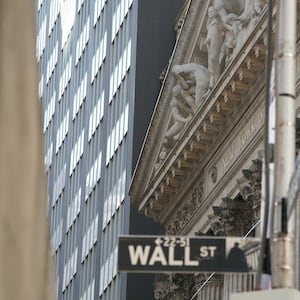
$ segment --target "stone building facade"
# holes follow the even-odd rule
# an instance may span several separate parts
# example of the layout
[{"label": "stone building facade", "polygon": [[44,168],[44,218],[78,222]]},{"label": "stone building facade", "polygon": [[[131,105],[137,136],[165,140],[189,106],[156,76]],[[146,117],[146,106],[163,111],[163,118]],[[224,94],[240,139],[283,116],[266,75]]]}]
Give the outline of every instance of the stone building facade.
[{"label": "stone building facade", "polygon": [[[176,22],[177,40],[172,56],[162,78],[162,87],[133,178],[129,193],[140,212],[152,218],[163,225],[167,235],[260,236],[260,215],[264,140],[265,65],[267,46],[267,0],[193,0],[186,2]],[[212,274],[197,274],[189,275],[177,274],[156,276],[154,299],[170,299],[227,300],[231,292],[240,292],[254,289],[255,281],[255,273],[218,275]],[[299,56],[297,62],[297,91],[299,91]],[[257,257],[259,249],[248,255],[247,260]],[[276,5],[274,5],[274,17],[276,14]]]}]

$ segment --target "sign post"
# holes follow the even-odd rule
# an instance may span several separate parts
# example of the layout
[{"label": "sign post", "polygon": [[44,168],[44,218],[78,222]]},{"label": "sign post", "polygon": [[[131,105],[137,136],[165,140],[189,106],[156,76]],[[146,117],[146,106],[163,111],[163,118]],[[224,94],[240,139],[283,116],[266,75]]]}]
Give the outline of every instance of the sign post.
[{"label": "sign post", "polygon": [[121,236],[119,239],[119,244],[118,267],[119,271],[136,272],[149,272],[153,273],[170,272],[181,273],[214,272],[221,273],[228,272],[255,272],[257,265],[257,254],[260,248],[260,240],[256,238],[227,238],[205,237],[171,236]]}]

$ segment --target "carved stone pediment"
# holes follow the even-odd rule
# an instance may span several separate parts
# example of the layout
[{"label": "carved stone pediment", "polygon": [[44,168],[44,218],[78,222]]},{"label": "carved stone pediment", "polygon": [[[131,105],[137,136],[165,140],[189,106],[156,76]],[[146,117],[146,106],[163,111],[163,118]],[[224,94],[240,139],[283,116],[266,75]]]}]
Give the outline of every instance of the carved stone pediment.
[{"label": "carved stone pediment", "polygon": [[[265,15],[260,14],[254,23],[262,29],[256,33],[248,32],[249,40],[232,44],[224,37],[239,39],[240,34],[244,37],[242,30],[246,30],[251,25],[240,25],[240,18],[249,5],[253,11],[253,2],[236,0],[235,7],[232,1],[191,1],[184,18],[174,53],[167,68],[158,101],[134,175],[129,193],[132,199],[145,214],[159,220],[163,214],[170,213],[167,209],[174,197],[187,182],[189,177],[197,168],[201,159],[207,155],[219,136],[232,119],[232,115],[242,103],[262,74],[264,69],[265,47],[265,36],[264,31],[267,25]],[[213,75],[212,71],[215,61],[209,61],[209,50],[207,37],[212,40],[207,28],[209,21],[213,27],[214,20],[208,20],[208,7],[212,5],[215,12],[211,17],[217,19],[221,32],[221,46],[214,58],[217,62],[222,68]],[[175,227],[182,227],[182,217],[178,211],[178,218],[173,222]],[[223,46],[225,62],[220,64],[220,53]],[[235,31],[236,36],[232,37],[234,27],[238,22],[240,27]],[[226,68],[227,76],[221,75]],[[177,209],[178,205],[172,205],[173,209]],[[251,21],[255,16],[251,14]],[[225,48],[230,46],[230,51]]]}]

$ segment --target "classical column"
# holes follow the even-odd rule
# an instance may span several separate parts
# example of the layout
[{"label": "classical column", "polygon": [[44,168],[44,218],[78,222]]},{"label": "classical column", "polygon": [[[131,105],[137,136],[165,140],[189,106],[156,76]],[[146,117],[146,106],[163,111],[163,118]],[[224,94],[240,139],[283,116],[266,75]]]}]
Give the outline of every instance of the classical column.
[{"label": "classical column", "polygon": [[243,175],[244,176],[237,180],[239,190],[239,194],[234,198],[226,197],[222,198],[222,205],[213,207],[214,214],[209,216],[211,227],[215,235],[236,236],[244,236],[260,217],[261,186],[261,182],[262,162],[259,160],[253,160],[252,164],[249,169],[242,170]]}]

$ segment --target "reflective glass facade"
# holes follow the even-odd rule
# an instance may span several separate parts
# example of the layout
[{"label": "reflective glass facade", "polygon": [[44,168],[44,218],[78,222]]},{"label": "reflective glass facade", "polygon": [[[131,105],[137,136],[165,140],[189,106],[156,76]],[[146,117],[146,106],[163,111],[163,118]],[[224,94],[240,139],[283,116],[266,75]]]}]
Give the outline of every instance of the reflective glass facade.
[{"label": "reflective glass facade", "polygon": [[[97,299],[128,299],[127,292],[128,281],[126,274],[117,273],[117,239],[120,234],[134,233],[134,216],[131,212],[130,200],[127,194],[135,159],[132,154],[138,153],[143,139],[134,140],[134,133],[137,125],[143,137],[153,108],[155,97],[142,109],[144,99],[136,97],[136,88],[139,84],[137,72],[139,42],[148,39],[147,34],[139,39],[138,28],[141,24],[140,12],[148,13],[137,0],[38,0],[36,4],[37,14],[37,34],[36,53],[40,71],[39,94],[43,110],[43,130],[45,141],[45,163],[48,179],[49,216],[53,253],[56,269],[58,299],[82,300]],[[146,70],[153,78],[154,86],[149,85],[150,92],[145,89],[144,94],[159,94],[159,73],[167,63],[175,38],[171,24],[180,8],[179,1],[174,1],[174,6],[163,20],[168,23],[169,30],[163,33],[168,36],[169,47],[165,48],[161,62],[154,66],[152,70]],[[153,1],[153,14],[160,7],[159,1]],[[155,228],[148,224],[145,228],[145,233],[151,231],[155,232]],[[149,53],[142,54],[144,60],[153,51],[149,48]],[[144,115],[141,121],[136,119],[135,114]],[[145,23],[146,28],[153,25]],[[149,299],[153,299],[153,295],[149,295]]]}]

